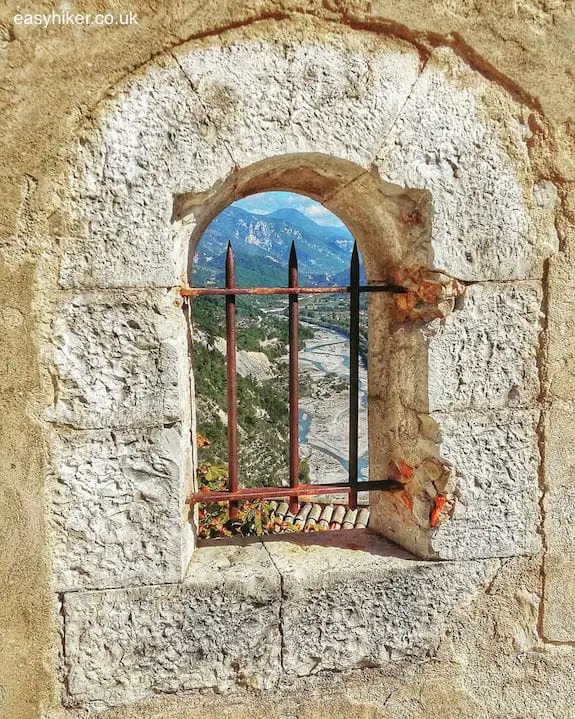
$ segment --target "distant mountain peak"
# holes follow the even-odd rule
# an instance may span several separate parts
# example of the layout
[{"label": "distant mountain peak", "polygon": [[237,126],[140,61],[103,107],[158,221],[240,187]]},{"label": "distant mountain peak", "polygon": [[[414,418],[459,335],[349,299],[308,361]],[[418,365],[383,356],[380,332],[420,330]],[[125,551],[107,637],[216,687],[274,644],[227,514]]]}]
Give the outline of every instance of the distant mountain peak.
[{"label": "distant mountain peak", "polygon": [[298,220],[306,222],[312,222],[317,225],[319,224],[315,222],[304,213],[294,208],[280,208],[264,216],[270,219],[270,217],[284,219],[290,221],[294,220]]},{"label": "distant mountain peak", "polygon": [[328,225],[317,222],[304,213],[294,208],[282,208],[262,217],[277,219],[281,220],[310,233],[317,234],[321,234],[327,237],[341,236],[343,238],[351,238],[351,234],[345,226]]},{"label": "distant mountain peak", "polygon": [[204,282],[221,281],[225,264],[225,253],[228,241],[232,241],[236,262],[237,281],[245,286],[267,284],[282,285],[286,280],[287,265],[291,244],[295,241],[300,267],[300,278],[313,277],[313,284],[328,284],[334,275],[348,272],[353,242],[353,238],[347,229],[317,223],[295,208],[282,208],[266,215],[251,213],[231,205],[226,208],[208,225],[200,242],[194,260],[194,276]]}]

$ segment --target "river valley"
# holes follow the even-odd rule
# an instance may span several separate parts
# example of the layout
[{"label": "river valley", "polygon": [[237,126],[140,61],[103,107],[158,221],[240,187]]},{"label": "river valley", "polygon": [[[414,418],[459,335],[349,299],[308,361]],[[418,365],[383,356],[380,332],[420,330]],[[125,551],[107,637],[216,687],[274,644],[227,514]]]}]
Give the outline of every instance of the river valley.
[{"label": "river valley", "polygon": [[[306,373],[310,378],[311,390],[308,396],[303,396],[300,401],[300,457],[308,459],[310,467],[310,482],[314,484],[347,481],[348,475],[349,389],[349,338],[345,334],[329,329],[307,324],[315,333],[314,338],[305,341],[305,347],[299,352],[299,368],[302,375]],[[359,381],[359,480],[367,479],[368,466],[367,437],[367,369],[360,361]]]}]

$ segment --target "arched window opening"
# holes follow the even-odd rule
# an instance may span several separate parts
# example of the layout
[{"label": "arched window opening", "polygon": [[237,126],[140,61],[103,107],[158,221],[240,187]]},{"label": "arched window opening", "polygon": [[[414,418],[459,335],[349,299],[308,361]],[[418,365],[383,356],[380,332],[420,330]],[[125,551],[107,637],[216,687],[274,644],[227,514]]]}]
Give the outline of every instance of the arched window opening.
[{"label": "arched window opening", "polygon": [[[367,397],[367,292],[394,289],[383,285],[367,286],[361,256],[347,225],[319,203],[295,192],[261,192],[229,204],[208,224],[196,248],[189,292],[192,314],[198,456],[194,502],[198,509],[196,520],[200,538],[241,535],[259,535],[291,531],[366,528],[369,520],[368,469]],[[371,489],[392,487],[394,479],[369,483]]]}]

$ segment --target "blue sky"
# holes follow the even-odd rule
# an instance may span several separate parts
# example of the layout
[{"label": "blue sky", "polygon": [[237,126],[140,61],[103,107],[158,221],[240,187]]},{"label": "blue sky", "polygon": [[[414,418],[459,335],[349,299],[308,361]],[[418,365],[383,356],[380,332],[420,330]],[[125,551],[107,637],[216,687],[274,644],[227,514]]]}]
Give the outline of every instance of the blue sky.
[{"label": "blue sky", "polygon": [[251,213],[260,214],[268,214],[279,209],[290,208],[297,209],[318,224],[341,228],[347,230],[347,228],[339,218],[317,202],[306,196],[291,192],[275,191],[255,194],[237,201],[233,205]]}]

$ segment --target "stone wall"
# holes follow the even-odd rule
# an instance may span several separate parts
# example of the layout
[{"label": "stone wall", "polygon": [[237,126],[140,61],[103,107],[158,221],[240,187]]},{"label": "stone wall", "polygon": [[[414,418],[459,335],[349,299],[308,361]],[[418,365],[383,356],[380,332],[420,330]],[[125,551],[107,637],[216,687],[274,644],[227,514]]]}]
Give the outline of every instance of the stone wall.
[{"label": "stone wall", "polygon": [[[219,5],[209,9],[143,8],[139,27],[113,29],[93,43],[65,28],[20,28],[7,15],[4,47],[13,99],[2,130],[13,157],[6,164],[0,234],[6,307],[1,314],[6,333],[5,447],[6,555],[1,711],[8,717],[58,715],[61,700],[99,707],[164,693],[236,682],[264,690],[257,702],[276,716],[358,715],[433,716],[439,708],[469,716],[570,716],[571,581],[569,432],[571,421],[570,243],[574,167],[569,157],[572,99],[566,89],[573,18],[567,6],[541,7],[533,2],[499,9],[438,4],[422,12],[406,3],[387,8],[338,3],[331,7],[261,4],[256,8]],[[404,618],[428,638],[395,645],[391,628],[369,623],[402,583],[391,558],[368,557],[367,586],[357,561],[331,584],[328,556],[325,585],[310,572],[290,583],[306,561],[266,550],[274,563],[255,594],[275,638],[235,652],[271,664],[283,660],[283,680],[270,671],[268,684],[218,654],[218,641],[252,613],[250,579],[208,567],[180,583],[192,545],[183,531],[185,480],[190,476],[188,376],[184,318],[174,292],[184,273],[187,238],[227,196],[216,187],[236,168],[295,152],[336,156],[357,166],[346,193],[328,192],[336,169],[303,176],[307,189],[352,225],[375,277],[393,259],[400,269],[437,268],[468,285],[450,315],[422,323],[394,319],[376,350],[391,336],[429,377],[423,392],[398,373],[385,403],[402,422],[384,429],[386,451],[375,461],[404,458],[417,469],[428,456],[452,463],[457,475],[455,508],[450,519],[430,533],[415,513],[393,525],[398,508],[380,507],[386,531],[421,554],[467,559],[459,583],[440,574],[459,565],[422,563],[438,586],[453,585],[457,596],[443,603],[431,588],[422,592],[441,608],[430,612],[417,592]],[[204,593],[229,590],[246,596],[221,633],[212,619],[202,636],[215,636],[203,663],[194,640]],[[202,699],[180,697],[113,712],[114,716],[207,716]],[[103,652],[142,670],[133,683],[112,668],[113,691],[86,659]],[[318,651],[314,626],[331,635],[342,580],[345,637]],[[68,675],[62,696],[58,675],[62,642],[49,595],[58,591]],[[254,701],[238,687],[224,710],[214,705],[220,716],[246,716]],[[197,208],[171,224],[175,195]],[[140,645],[170,672],[149,669],[137,650]],[[478,557],[535,554],[535,559],[490,560],[483,571]],[[374,366],[369,366],[374,408],[381,399]],[[188,675],[177,657],[192,651],[197,660]],[[288,633],[300,621],[311,628],[310,640]],[[390,317],[390,307],[375,307],[370,318]],[[164,615],[145,609],[168,601]],[[356,210],[368,196],[373,200],[361,217]],[[389,236],[373,235],[386,220]],[[165,159],[150,171],[147,157]],[[556,59],[554,75],[548,70],[550,51]],[[352,607],[357,595],[371,608]],[[326,671],[314,679],[288,677]],[[264,180],[258,170],[251,191]]]}]

